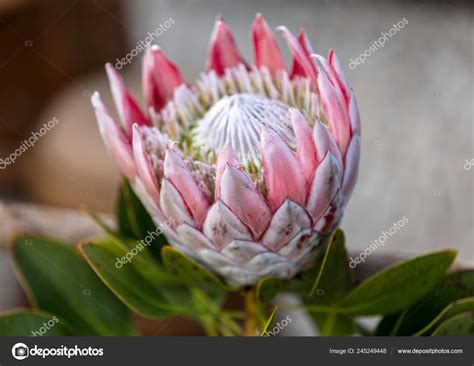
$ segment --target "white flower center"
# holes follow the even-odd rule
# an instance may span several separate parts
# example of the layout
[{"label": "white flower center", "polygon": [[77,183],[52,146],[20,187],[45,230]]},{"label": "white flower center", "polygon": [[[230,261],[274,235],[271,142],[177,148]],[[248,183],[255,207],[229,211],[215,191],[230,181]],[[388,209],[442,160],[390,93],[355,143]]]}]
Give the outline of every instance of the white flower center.
[{"label": "white flower center", "polygon": [[260,161],[260,132],[263,123],[269,127],[290,145],[294,146],[294,135],[291,125],[289,114],[289,106],[279,101],[270,99],[268,97],[256,94],[243,93],[224,97],[218,101],[210,108],[202,119],[197,122],[194,142],[196,146],[204,146],[218,154],[226,143],[230,143],[243,163]]}]

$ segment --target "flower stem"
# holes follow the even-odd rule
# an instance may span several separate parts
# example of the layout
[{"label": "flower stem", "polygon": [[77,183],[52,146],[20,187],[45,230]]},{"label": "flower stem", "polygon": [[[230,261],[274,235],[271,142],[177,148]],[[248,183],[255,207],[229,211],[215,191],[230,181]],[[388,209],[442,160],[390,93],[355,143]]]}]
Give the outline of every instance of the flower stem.
[{"label": "flower stem", "polygon": [[243,335],[246,336],[255,336],[257,328],[258,322],[258,305],[256,300],[256,296],[255,289],[252,288],[247,291],[244,296],[244,305],[247,315],[244,326]]}]

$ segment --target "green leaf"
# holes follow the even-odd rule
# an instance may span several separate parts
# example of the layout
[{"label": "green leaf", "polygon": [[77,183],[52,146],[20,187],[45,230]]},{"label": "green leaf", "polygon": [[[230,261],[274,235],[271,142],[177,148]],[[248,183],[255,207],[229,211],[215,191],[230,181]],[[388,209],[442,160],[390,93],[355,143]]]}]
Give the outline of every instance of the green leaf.
[{"label": "green leaf", "polygon": [[135,249],[140,252],[132,258],[136,261],[141,262],[144,266],[157,264],[156,258],[153,257],[151,251],[147,249],[148,245],[145,245],[139,241],[135,239],[129,238],[125,236],[120,233],[116,232],[102,221],[97,214],[88,211],[88,213],[91,218],[104,232],[107,236],[109,240],[108,241],[116,246],[119,251],[123,251],[123,255]]},{"label": "green leaf", "polygon": [[237,329],[233,328],[229,328],[219,323],[225,318],[226,323],[232,322],[222,309],[221,307],[224,299],[223,293],[219,296],[216,297],[214,293],[210,298],[209,293],[199,288],[190,288],[190,296],[194,304],[195,308],[193,316],[195,319],[199,321],[209,336],[214,336],[219,335],[219,330],[224,335],[234,335],[236,330],[240,330],[236,324],[232,323],[231,327],[237,326]]},{"label": "green leaf", "polygon": [[83,243],[80,248],[84,256],[100,278],[119,299],[135,312],[147,318],[158,319],[179,313],[187,314],[191,311],[188,306],[191,299],[186,288],[182,287],[175,277],[160,269],[157,265],[144,267],[137,263],[141,269],[137,270],[134,262],[127,263],[117,267],[117,256],[122,256],[124,252],[117,252],[112,243],[105,241],[99,241],[91,243]]},{"label": "green leaf", "polygon": [[[329,306],[339,306],[342,298],[350,291],[352,283],[352,277],[348,262],[348,256],[345,247],[345,238],[342,230],[337,229],[332,235],[324,256],[320,261],[319,270],[310,292],[310,297],[309,301],[313,304],[323,304]],[[349,335],[354,333],[356,329],[356,325],[352,317],[345,314],[330,314],[314,312],[309,312],[317,324],[321,335],[326,336],[336,336]]]},{"label": "green leaf", "polygon": [[435,330],[432,334],[432,336],[474,336],[474,311],[469,311],[454,316],[441,323]]},{"label": "green leaf", "polygon": [[439,284],[424,298],[418,303],[414,305],[403,313],[390,316],[388,319],[383,319],[377,328],[376,335],[387,335],[389,334],[407,336],[414,334],[428,324],[447,306],[451,303],[463,298],[474,296],[474,270],[466,270],[447,274]]},{"label": "green leaf", "polygon": [[120,233],[125,236],[137,239],[142,239],[147,236],[149,231],[155,231],[156,226],[141,202],[136,196],[128,181],[124,181],[120,189],[117,205],[117,220]]},{"label": "green leaf", "polygon": [[322,299],[328,302],[337,302],[346,295],[351,288],[352,281],[352,277],[348,262],[348,256],[345,247],[345,238],[342,230],[336,229],[332,235],[323,257],[319,266],[319,271],[311,289],[309,296],[317,295],[317,299]]},{"label": "green leaf", "polygon": [[311,269],[303,273],[297,278],[290,280],[284,280],[276,278],[263,278],[257,285],[257,297],[261,303],[265,304],[270,302],[278,292],[295,292],[307,297],[306,303],[311,305],[305,306],[318,325],[321,335],[344,335],[353,334],[356,330],[356,325],[351,317],[338,312],[341,300],[351,288],[352,276],[348,264],[347,253],[344,246],[345,240],[343,232],[338,229],[333,232],[325,249],[324,254]]},{"label": "green leaf", "polygon": [[256,297],[261,304],[267,304],[280,292],[288,288],[288,281],[282,279],[270,277],[267,277],[262,279],[257,283],[256,288]]},{"label": "green leaf", "polygon": [[70,334],[63,320],[52,314],[36,310],[32,311],[26,311],[18,310],[6,313],[5,313],[0,316],[0,336],[64,336]]},{"label": "green leaf", "polygon": [[382,271],[378,272],[361,283],[348,294],[343,301],[341,310],[347,313],[359,315],[391,314],[397,312],[412,305],[428,294],[442,279],[455,258],[456,254],[456,250],[446,250],[418,257],[402,262]]},{"label": "green leaf", "polygon": [[13,255],[18,271],[31,301],[36,307],[54,314],[66,320],[70,326],[73,335],[110,335],[123,336],[136,334],[130,314],[127,309],[104,285],[74,248],[52,240],[31,238],[19,236],[14,240]]},{"label": "green leaf", "polygon": [[177,250],[169,246],[165,246],[162,250],[162,257],[164,266],[175,276],[190,286],[200,288],[207,292],[216,293],[221,293],[225,291],[235,291],[238,289],[232,289],[222,282],[219,278],[197,263]]},{"label": "green leaf", "polygon": [[318,313],[310,313],[313,318],[317,323],[320,335],[325,336],[342,336],[351,335],[355,333],[357,329],[357,326],[352,317],[348,315],[339,313],[330,314]]},{"label": "green leaf", "polygon": [[166,237],[162,234],[163,228],[157,227],[141,202],[135,194],[128,181],[124,181],[121,187],[117,204],[117,219],[119,230],[119,235],[146,242],[154,256],[161,261],[161,250],[167,243]]},{"label": "green leaf", "polygon": [[474,297],[467,298],[461,299],[450,304],[444,309],[440,313],[436,318],[421,330],[414,334],[415,336],[424,335],[428,333],[432,330],[438,327],[441,323],[454,316],[460,313],[468,311],[474,311]]},{"label": "green leaf", "polygon": [[319,271],[319,267],[315,266],[309,270],[299,274],[291,279],[283,279],[272,277],[265,277],[258,282],[256,286],[256,294],[258,301],[262,304],[269,304],[277,294],[281,292],[289,292],[297,294],[304,297],[309,293],[315,277]]},{"label": "green leaf", "polygon": [[268,331],[272,326],[276,317],[278,310],[278,306],[275,306],[272,312],[261,331],[260,332],[260,336],[266,336],[268,333]]},{"label": "green leaf", "polygon": [[378,324],[376,329],[374,332],[374,336],[386,336],[391,335],[394,330],[397,326],[397,323],[401,315],[402,314],[396,313],[398,314],[391,314],[386,316],[382,318]]},{"label": "green leaf", "polygon": [[[133,190],[128,181],[125,180],[122,184],[117,202],[117,208],[116,212],[119,231],[119,236],[126,236],[138,240],[147,242],[152,253],[157,259],[161,261],[161,249],[168,244],[166,237],[162,233],[164,229],[156,225],[139,199]],[[170,221],[174,222],[171,217]]]}]

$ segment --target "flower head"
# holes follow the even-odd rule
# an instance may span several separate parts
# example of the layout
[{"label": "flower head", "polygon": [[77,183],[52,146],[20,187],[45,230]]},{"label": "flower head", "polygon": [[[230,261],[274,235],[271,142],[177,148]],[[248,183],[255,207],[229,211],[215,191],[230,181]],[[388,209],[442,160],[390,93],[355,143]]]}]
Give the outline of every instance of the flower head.
[{"label": "flower head", "polygon": [[270,27],[260,14],[251,26],[255,59],[254,64],[249,64],[241,55],[229,28],[222,18],[217,19],[210,42],[207,69],[192,86],[186,83],[179,70],[156,45],[148,48],[143,59],[143,92],[147,108],[142,110],[126,88],[119,74],[109,63],[106,67],[120,123],[115,121],[96,92],[92,98],[102,136],[117,162],[157,225],[172,217],[175,223],[165,233],[171,245],[197,260],[233,285],[249,285],[266,276],[289,278],[313,263],[320,248],[331,232],[339,223],[356,181],[360,154],[360,120],[355,97],[348,85],[335,52],[330,50],[327,59],[314,53],[303,29],[297,38],[284,27],[277,27],[289,46],[293,59],[291,70],[286,65]]}]

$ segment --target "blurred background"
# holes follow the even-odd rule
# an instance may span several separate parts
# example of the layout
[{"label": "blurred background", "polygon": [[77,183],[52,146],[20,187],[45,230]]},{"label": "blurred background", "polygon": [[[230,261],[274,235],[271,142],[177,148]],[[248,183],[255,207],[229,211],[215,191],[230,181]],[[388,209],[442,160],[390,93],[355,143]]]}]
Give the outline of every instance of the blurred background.
[{"label": "blurred background", "polygon": [[[4,202],[18,201],[78,209],[82,204],[95,211],[111,212],[120,178],[116,165],[108,155],[100,138],[90,101],[91,92],[99,90],[107,103],[112,106],[103,65],[124,57],[153,31],[171,17],[176,21],[156,41],[179,67],[190,83],[205,67],[207,43],[217,14],[222,14],[233,31],[241,51],[252,61],[250,27],[256,13],[261,12],[273,28],[284,23],[295,33],[303,25],[317,53],[326,55],[329,48],[335,48],[358,99],[363,128],[361,169],[358,183],[342,224],[352,250],[363,249],[404,216],[409,221],[380,248],[380,252],[411,254],[447,247],[459,248],[461,260],[474,261],[473,196],[474,169],[473,84],[473,6],[471,1],[319,1],[245,0],[237,1],[197,0],[0,0],[0,158],[5,159],[45,123],[55,118],[60,121],[12,164],[0,170],[0,200]],[[408,23],[361,64],[352,69],[348,66],[376,40],[404,17]],[[136,97],[141,101],[140,84],[141,53],[120,71]],[[280,45],[290,63],[286,46],[279,37]]]}]

